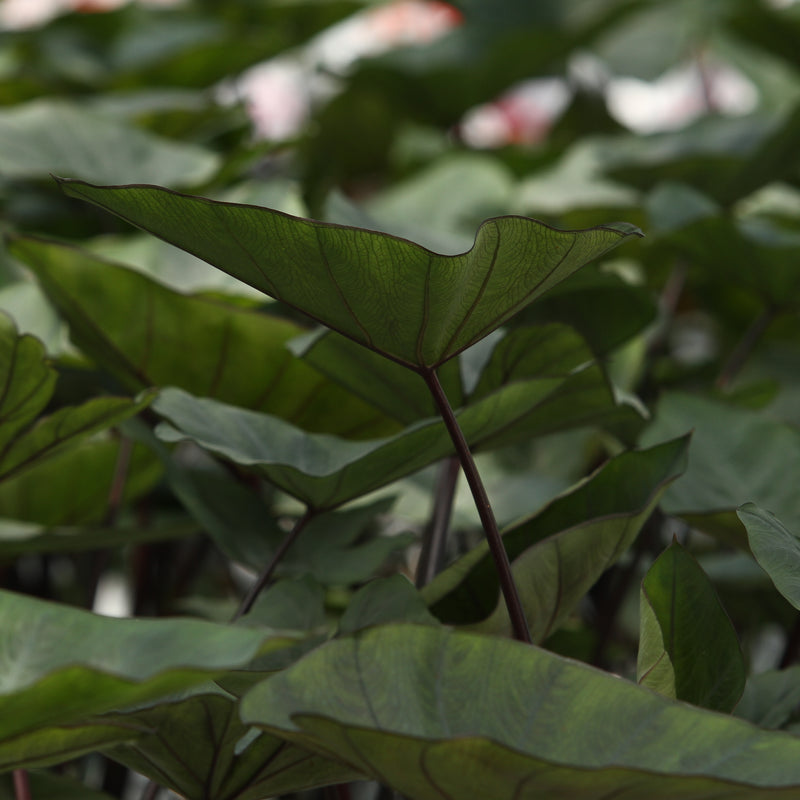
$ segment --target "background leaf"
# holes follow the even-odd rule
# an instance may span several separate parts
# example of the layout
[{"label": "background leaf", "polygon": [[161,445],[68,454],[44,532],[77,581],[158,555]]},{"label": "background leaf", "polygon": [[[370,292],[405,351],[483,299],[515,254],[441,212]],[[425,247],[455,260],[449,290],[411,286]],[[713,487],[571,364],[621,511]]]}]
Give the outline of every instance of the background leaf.
[{"label": "background leaf", "polygon": [[780,593],[796,608],[800,608],[800,539],[787,528],[775,515],[753,503],[746,503],[738,509],[737,514],[746,528],[749,545],[758,563],[767,573]]}]

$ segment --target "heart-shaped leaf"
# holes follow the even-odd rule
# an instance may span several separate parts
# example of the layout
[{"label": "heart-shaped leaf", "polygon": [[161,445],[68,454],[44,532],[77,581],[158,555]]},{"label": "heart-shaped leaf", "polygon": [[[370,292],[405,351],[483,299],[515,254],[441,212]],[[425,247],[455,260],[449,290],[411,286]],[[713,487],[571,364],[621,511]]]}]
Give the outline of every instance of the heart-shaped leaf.
[{"label": "heart-shaped leaf", "polygon": [[627,681],[527,644],[429,626],[395,625],[369,629],[322,646],[291,667],[253,688],[242,700],[242,718],[290,741],[337,757],[413,800],[470,800],[477,797],[512,797],[524,800],[545,797],[593,798],[617,796],[668,798],[690,796],[697,799],[778,797],[788,800],[800,790],[800,740],[787,734],[763,731],[747,722],[666,699]]},{"label": "heart-shaped leaf", "polygon": [[485,221],[478,230],[473,248],[463,255],[443,256],[403,239],[371,231],[311,221],[264,208],[216,202],[150,186],[99,187],[79,181],[60,180],[63,189],[68,195],[92,202],[194,254],[345,335],[405,365],[417,369],[435,367],[487,335],[551,287],[638,232],[631,226],[602,227],[581,231],[562,231],[523,217],[501,217]]}]

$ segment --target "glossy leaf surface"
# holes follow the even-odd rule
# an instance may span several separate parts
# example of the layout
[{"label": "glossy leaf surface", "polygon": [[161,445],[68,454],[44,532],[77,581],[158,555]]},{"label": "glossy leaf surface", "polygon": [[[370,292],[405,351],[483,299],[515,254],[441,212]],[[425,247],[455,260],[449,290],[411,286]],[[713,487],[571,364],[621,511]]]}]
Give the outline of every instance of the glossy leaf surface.
[{"label": "glossy leaf surface", "polygon": [[296,218],[264,208],[220,203],[147,186],[99,187],[77,181],[61,181],[62,189],[71,196],[92,202],[200,257],[355,340],[410,367],[436,366],[490,333],[547,290],[589,262],[638,233],[636,229],[624,225],[580,231],[560,231],[522,217],[501,217],[483,222],[471,250],[459,256],[442,256],[408,241],[384,234]]},{"label": "glossy leaf surface", "polygon": [[784,734],[763,731],[740,720],[670,701],[626,681],[540,649],[510,641],[425,626],[398,625],[376,628],[326,644],[287,670],[255,687],[242,701],[243,719],[302,744],[336,755],[414,800],[481,797],[537,798],[550,795],[595,800],[603,796],[692,797],[696,799],[790,797],[800,788],[800,741]]},{"label": "glossy leaf surface", "polygon": [[677,543],[673,543],[651,566],[642,582],[640,605],[640,643],[637,668],[637,682],[662,694],[700,706],[729,713],[740,699],[745,684],[745,665],[735,630],[708,578],[694,558]]}]

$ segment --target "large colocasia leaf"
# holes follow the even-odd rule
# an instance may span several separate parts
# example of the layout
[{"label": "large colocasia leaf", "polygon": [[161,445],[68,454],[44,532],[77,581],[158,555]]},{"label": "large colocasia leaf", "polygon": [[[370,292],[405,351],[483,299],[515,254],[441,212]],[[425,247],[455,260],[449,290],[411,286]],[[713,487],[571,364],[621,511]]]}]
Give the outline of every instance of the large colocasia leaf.
[{"label": "large colocasia leaf", "polygon": [[694,558],[675,541],[653,563],[642,582],[640,605],[640,645],[637,668],[638,683],[665,695],[718,711],[730,712],[741,698],[745,683],[746,669],[736,633],[710,581]]},{"label": "large colocasia leaf", "polygon": [[368,230],[317,222],[258,207],[224,203],[178,194],[159,187],[137,185],[104,187],[73,180],[61,180],[62,189],[70,196],[87,200],[196,255],[271,296],[297,308],[331,328],[407,366],[419,369],[435,367],[475,343],[574,272],[639,232],[625,224],[578,231],[561,231],[525,217],[500,217],[487,220],[479,227],[473,247],[464,255],[443,256],[406,240]]},{"label": "large colocasia leaf", "polygon": [[535,647],[512,641],[429,626],[393,625],[374,628],[325,644],[288,669],[254,687],[241,701],[244,721],[345,762],[393,788],[411,800],[471,800],[484,797],[535,800],[546,797],[566,797],[576,800],[624,797],[760,800],[767,797],[791,800],[800,790],[800,739],[783,733],[764,731],[745,721],[670,700],[625,680]]},{"label": "large colocasia leaf", "polygon": [[[503,540],[510,558],[533,640],[539,643],[557,629],[603,572],[625,553],[666,488],[684,470],[689,438],[685,436],[641,451],[630,451],[613,458],[592,476],[560,496],[534,515],[511,526],[503,532]],[[445,623],[464,625],[486,632],[508,633],[510,624],[505,605],[499,601],[499,585],[485,541],[439,574],[422,592],[433,613]]]},{"label": "large colocasia leaf", "polygon": [[271,636],[262,629],[249,629],[185,619],[157,620],[127,620],[113,619],[3,591],[0,595],[0,660],[3,664],[0,685],[0,766],[9,768],[28,763],[57,762],[105,744],[138,737],[143,731],[140,727],[122,726],[109,720],[93,720],[95,715],[136,705],[188,689],[232,669],[245,666],[262,651],[294,644],[293,638]]},{"label": "large colocasia leaf", "polygon": [[[203,297],[193,297],[171,290],[141,273],[77,248],[39,239],[16,237],[11,240],[10,251],[33,270],[50,301],[68,322],[73,341],[90,358],[117,377],[127,387],[135,391],[154,386],[177,386],[193,393],[280,416],[304,428],[363,438],[390,433],[396,426],[348,392],[325,380],[287,350],[284,344],[304,331],[293,322]],[[191,358],[187,358],[187,343],[191,343]]]}]

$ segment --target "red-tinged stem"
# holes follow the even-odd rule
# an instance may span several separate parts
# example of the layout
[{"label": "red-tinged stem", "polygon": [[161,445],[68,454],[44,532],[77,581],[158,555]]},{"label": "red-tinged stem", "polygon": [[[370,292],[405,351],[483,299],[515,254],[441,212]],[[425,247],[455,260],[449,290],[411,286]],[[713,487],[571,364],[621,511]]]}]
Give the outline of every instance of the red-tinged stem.
[{"label": "red-tinged stem", "polygon": [[451,437],[473,497],[498,573],[501,588],[511,621],[514,638],[531,644],[531,637],[518,591],[513,576],[509,560],[484,486],[465,438],[434,369],[426,369],[421,373],[433,397],[435,403]]},{"label": "red-tinged stem", "polygon": [[21,769],[13,770],[13,780],[15,796],[15,800],[32,800],[32,796],[30,788],[29,779],[27,770]]}]

